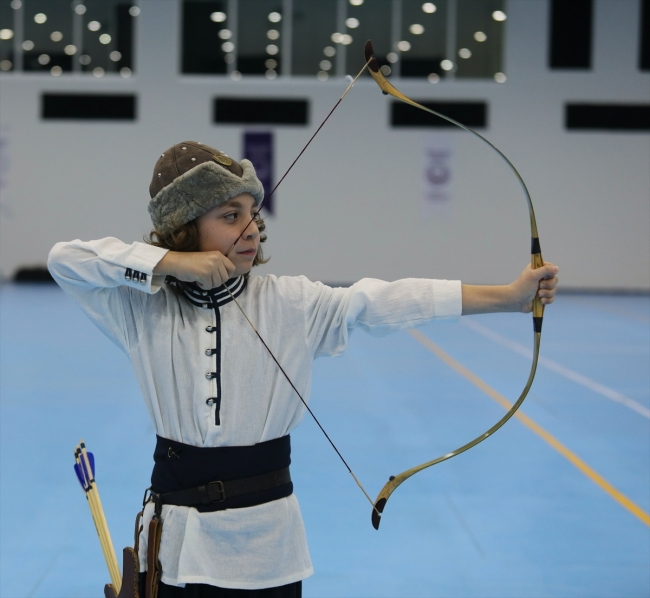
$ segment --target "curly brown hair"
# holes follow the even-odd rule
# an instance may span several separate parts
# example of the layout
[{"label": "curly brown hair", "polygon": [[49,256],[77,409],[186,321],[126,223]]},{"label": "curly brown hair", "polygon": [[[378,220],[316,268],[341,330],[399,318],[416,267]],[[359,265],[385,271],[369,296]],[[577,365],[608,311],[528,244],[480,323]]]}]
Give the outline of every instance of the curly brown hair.
[{"label": "curly brown hair", "polygon": [[[149,235],[144,237],[144,241],[149,244],[154,246],[179,252],[194,252],[199,251],[199,233],[197,223],[197,218],[191,221],[178,227],[172,232],[168,234],[164,234],[157,230],[152,230]],[[256,217],[255,222],[260,233],[260,245],[253,262],[253,267],[268,262],[270,258],[265,259],[261,245],[268,239],[264,231],[266,227],[264,220],[260,217]]]}]

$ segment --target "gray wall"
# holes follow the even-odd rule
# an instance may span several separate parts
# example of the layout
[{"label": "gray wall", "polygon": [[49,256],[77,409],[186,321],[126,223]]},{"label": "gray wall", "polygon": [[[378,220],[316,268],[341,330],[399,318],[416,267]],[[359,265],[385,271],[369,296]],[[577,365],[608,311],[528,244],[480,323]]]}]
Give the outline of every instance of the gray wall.
[{"label": "gray wall", "polygon": [[[7,277],[20,265],[44,263],[50,247],[58,240],[115,236],[127,241],[138,240],[148,231],[147,190],[154,162],[163,150],[182,139],[197,139],[239,157],[243,127],[211,125],[211,99],[216,95],[300,97],[311,100],[310,127],[276,127],[276,181],[344,90],[343,80],[240,80],[179,76],[179,3],[174,0],[142,0],[137,32],[137,75],[130,79],[4,74],[0,76],[0,130],[2,137],[3,182],[0,217],[0,271]],[[365,276],[393,279],[409,276],[456,278],[479,283],[510,281],[528,260],[529,236],[527,211],[521,191],[507,167],[472,136],[461,131],[443,132],[454,146],[454,204],[451,218],[422,216],[420,190],[423,144],[430,131],[389,128],[389,102],[369,79],[355,86],[277,193],[277,216],[269,218],[267,252],[273,259],[259,271],[310,277],[331,282],[349,282]],[[418,99],[483,99],[489,103],[489,125],[484,134],[511,158],[528,184],[535,204],[544,257],[561,265],[563,284],[568,287],[650,289],[650,136],[645,133],[569,133],[563,129],[563,103],[569,101],[649,102],[650,76],[637,70],[640,0],[596,0],[594,68],[588,72],[551,72],[546,68],[548,4],[546,0],[508,0],[505,69],[507,82],[446,81],[438,84],[397,82],[403,93]],[[135,91],[139,98],[139,119],[133,124],[42,122],[39,118],[39,99],[42,91]]]}]

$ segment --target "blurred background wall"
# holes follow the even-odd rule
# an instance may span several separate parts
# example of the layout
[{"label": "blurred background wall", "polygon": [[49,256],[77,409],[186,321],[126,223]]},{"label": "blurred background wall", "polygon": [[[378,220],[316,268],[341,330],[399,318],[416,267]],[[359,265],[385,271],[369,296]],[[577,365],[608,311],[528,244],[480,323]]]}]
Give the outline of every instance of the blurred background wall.
[{"label": "blurred background wall", "polygon": [[[363,3],[331,0],[333,26],[331,68],[302,74],[288,74],[292,64],[300,68],[302,37],[279,21],[276,68],[270,53],[262,69],[237,51],[251,31],[275,11],[297,28],[300,10],[309,12],[309,2],[261,0],[247,7],[244,0],[221,2],[233,35],[211,39],[219,62],[187,73],[190,49],[201,44],[187,35],[188,6],[180,0],[140,0],[132,14],[132,53],[128,67],[108,63],[98,72],[93,64],[79,65],[80,49],[58,71],[49,63],[28,62],[31,53],[10,52],[23,43],[36,15],[47,13],[52,2],[3,2],[4,59],[0,80],[1,191],[0,230],[0,270],[6,279],[21,266],[45,264],[49,249],[56,241],[114,236],[126,241],[140,240],[151,228],[146,208],[153,166],[160,153],[179,140],[198,140],[241,158],[245,133],[272,132],[276,182],[347,87],[344,75],[354,75],[363,66],[362,37],[375,37],[372,30],[340,22]],[[464,70],[462,25],[484,0],[436,2],[436,15],[444,18],[446,36],[442,58],[451,61],[451,70],[431,66],[429,75],[407,60],[408,51],[389,44],[406,41],[408,0],[365,0],[365,10],[379,11],[381,62],[393,65],[392,83],[411,98],[433,102],[479,102],[485,105],[485,126],[477,128],[512,160],[528,185],[533,199],[545,258],[561,265],[564,288],[650,291],[650,132],[646,121],[650,97],[650,73],[644,59],[643,10],[648,11],[646,0],[596,0],[579,3],[588,10],[588,52],[573,65],[552,53],[551,0],[511,0],[498,2],[503,19],[488,23],[500,41],[493,61],[484,62],[480,75]],[[523,193],[505,164],[481,142],[462,130],[417,125],[395,126],[390,101],[367,75],[358,81],[277,192],[268,222],[267,254],[273,259],[259,271],[292,275],[301,274],[330,283],[349,283],[366,276],[391,280],[407,276],[453,278],[476,283],[509,282],[529,260],[529,224]],[[43,118],[44,94],[133,94],[136,114],[134,120],[108,120]],[[215,98],[286,99],[306,100],[307,124],[231,123],[214,122]],[[426,147],[448,148],[451,179],[444,205],[428,206],[422,190],[427,166]],[[582,128],[567,128],[568,104],[609,105],[602,121]],[[77,40],[91,25],[77,10],[69,34]],[[483,42],[464,43],[476,58]],[[12,25],[22,11],[22,25]],[[555,13],[556,35],[562,35]]]}]

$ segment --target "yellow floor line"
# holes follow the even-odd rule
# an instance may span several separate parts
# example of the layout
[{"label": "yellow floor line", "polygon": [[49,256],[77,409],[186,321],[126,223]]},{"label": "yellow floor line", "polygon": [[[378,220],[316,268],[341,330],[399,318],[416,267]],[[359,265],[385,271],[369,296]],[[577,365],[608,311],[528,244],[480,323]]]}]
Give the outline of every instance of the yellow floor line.
[{"label": "yellow floor line", "polygon": [[[575,454],[553,436],[536,423],[529,417],[518,410],[514,415],[526,426],[544,440],[576,467],[580,471],[626,509],[650,527],[650,515],[619,491]],[[445,363],[464,377],[507,410],[512,407],[512,403],[439,347],[423,334],[417,330],[412,329],[407,332]]]}]

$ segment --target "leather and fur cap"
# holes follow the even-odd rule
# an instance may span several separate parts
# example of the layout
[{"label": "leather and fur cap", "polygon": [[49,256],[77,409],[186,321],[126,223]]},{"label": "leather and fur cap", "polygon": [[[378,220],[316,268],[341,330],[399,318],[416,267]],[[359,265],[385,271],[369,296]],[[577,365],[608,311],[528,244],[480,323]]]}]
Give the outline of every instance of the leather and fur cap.
[{"label": "leather and fur cap", "polygon": [[199,142],[185,141],[170,148],[161,155],[155,166],[152,181],[149,188],[151,199],[148,208],[155,229],[163,234],[168,234],[215,207],[242,193],[250,193],[258,206],[264,197],[263,187],[251,162],[244,159],[239,163],[220,151]]}]

